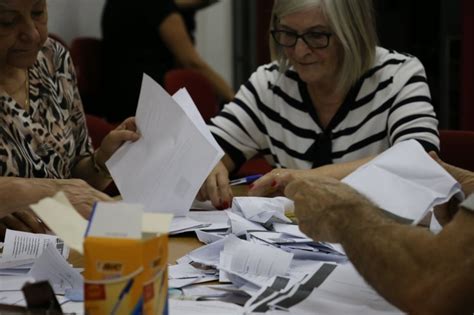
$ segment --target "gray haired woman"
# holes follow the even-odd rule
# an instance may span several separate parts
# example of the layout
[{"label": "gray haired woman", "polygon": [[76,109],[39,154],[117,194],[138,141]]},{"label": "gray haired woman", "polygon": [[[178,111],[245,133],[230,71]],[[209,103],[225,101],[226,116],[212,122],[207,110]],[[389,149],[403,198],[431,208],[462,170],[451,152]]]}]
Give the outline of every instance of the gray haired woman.
[{"label": "gray haired woman", "polygon": [[438,151],[437,119],[432,104],[424,68],[418,59],[413,56],[378,47],[377,40],[373,4],[371,0],[275,0],[270,27],[270,45],[274,62],[260,67],[241,88],[234,101],[226,105],[220,114],[212,120],[211,131],[227,154],[209,175],[198,195],[198,200],[210,199],[217,208],[225,208],[231,204],[232,195],[228,183],[228,173],[238,169],[247,160],[259,154],[264,156],[275,169],[258,180],[251,186],[250,194],[257,195],[276,194],[286,179],[314,174],[340,179],[396,143],[414,138],[428,151]]}]

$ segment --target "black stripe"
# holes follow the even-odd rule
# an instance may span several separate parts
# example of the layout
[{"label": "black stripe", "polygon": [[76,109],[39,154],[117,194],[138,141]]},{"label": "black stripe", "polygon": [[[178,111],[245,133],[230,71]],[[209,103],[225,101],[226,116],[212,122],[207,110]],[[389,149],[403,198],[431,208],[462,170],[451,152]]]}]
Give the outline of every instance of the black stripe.
[{"label": "black stripe", "polygon": [[433,151],[439,154],[439,150],[437,146],[431,143],[424,140],[414,139],[416,140],[421,144],[426,152],[430,152]]},{"label": "black stripe", "polygon": [[290,156],[301,160],[310,161],[305,153],[300,153],[287,147],[284,143],[271,137],[269,137],[272,144],[274,146],[281,149],[281,150],[285,151],[286,154]]},{"label": "black stripe", "polygon": [[429,97],[425,96],[415,96],[403,100],[396,104],[390,109],[389,114],[390,115],[396,110],[401,107],[408,104],[421,102],[425,102],[431,104],[431,100]]},{"label": "black stripe", "polygon": [[423,76],[412,76],[406,83],[404,86],[406,86],[415,83],[424,83],[428,84],[427,78]]},{"label": "black stripe", "polygon": [[231,158],[235,165],[235,170],[238,170],[246,161],[246,159],[243,153],[218,135],[214,133],[212,133],[212,134],[220,146],[225,152]]},{"label": "black stripe", "polygon": [[295,81],[300,82],[301,80],[297,72],[296,71],[288,70],[285,73],[286,77],[287,77]]},{"label": "black stripe", "polygon": [[265,67],[264,70],[270,72],[272,72],[276,70],[277,71],[279,71],[279,66],[276,64],[274,64],[269,67]]},{"label": "black stripe", "polygon": [[417,127],[413,128],[405,129],[393,135],[392,136],[392,143],[396,143],[399,138],[403,136],[408,134],[425,133],[430,133],[436,136],[437,137],[439,137],[437,130],[434,130],[430,128],[422,127]]},{"label": "black stripe", "polygon": [[308,113],[308,109],[306,104],[305,106],[305,103],[299,101],[291,97],[283,91],[281,89],[279,86],[273,85],[272,88],[273,93],[281,98],[290,106],[298,110]]},{"label": "black stripe", "polygon": [[288,309],[293,306],[299,303],[308,297],[314,289],[320,286],[324,282],[337,266],[338,265],[324,264],[312,277],[309,281],[304,284],[296,291],[294,295],[287,298],[275,304],[285,309]]},{"label": "black stripe", "polygon": [[[235,116],[230,114],[230,113],[222,111],[219,115],[219,117],[222,117],[228,120],[236,125],[250,137],[248,138],[252,138],[248,131],[247,131],[241,123]],[[215,126],[220,128],[221,127],[217,126],[214,124]]]},{"label": "black stripe", "polygon": [[300,128],[294,125],[288,120],[284,118],[277,112],[266,106],[261,100],[255,88],[249,80],[244,86],[254,95],[258,109],[269,119],[280,125],[283,128],[290,131],[296,135],[302,138],[314,139],[316,136],[316,132],[313,130]]},{"label": "black stripe", "polygon": [[401,60],[397,59],[389,59],[382,64],[375,67],[367,71],[367,72],[360,78],[365,80],[365,79],[369,78],[375,74],[375,73],[389,65],[395,65],[404,63],[407,60],[405,59]]},{"label": "black stripe", "polygon": [[341,130],[332,134],[332,138],[333,140],[338,138],[342,136],[346,136],[354,133],[366,124],[369,120],[378,115],[389,109],[392,105],[396,98],[396,96],[394,96],[388,100],[375,110],[369,113],[363,121],[357,125],[352,127]]},{"label": "black stripe", "polygon": [[332,157],[333,159],[337,159],[342,157],[350,153],[358,150],[371,144],[384,139],[387,135],[387,131],[385,128],[385,130],[366,138],[363,140],[353,144],[347,149],[343,151],[334,152],[332,153]]},{"label": "black stripe", "polygon": [[431,118],[436,120],[437,119],[435,116],[427,114],[414,114],[416,115],[411,115],[404,117],[400,119],[395,123],[394,123],[389,131],[389,135],[392,135],[395,130],[399,127],[404,124],[415,120],[421,118]]},{"label": "black stripe", "polygon": [[356,101],[352,107],[352,109],[356,109],[370,102],[375,98],[376,94],[387,87],[391,84],[393,83],[393,77],[390,77],[390,78],[384,81],[380,82],[375,90],[375,91]]},{"label": "black stripe", "polygon": [[265,134],[266,135],[268,134],[267,130],[264,124],[263,124],[252,110],[251,108],[246,105],[243,101],[237,98],[234,98],[233,103],[237,105],[247,113],[247,114],[250,118],[255,124],[261,133]]}]

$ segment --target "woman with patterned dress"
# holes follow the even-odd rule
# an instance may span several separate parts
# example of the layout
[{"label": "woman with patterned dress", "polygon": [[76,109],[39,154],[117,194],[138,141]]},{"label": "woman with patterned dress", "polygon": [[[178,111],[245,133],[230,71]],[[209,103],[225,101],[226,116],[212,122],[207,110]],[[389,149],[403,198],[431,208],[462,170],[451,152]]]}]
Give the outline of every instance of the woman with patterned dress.
[{"label": "woman with patterned dress", "polygon": [[107,187],[111,180],[105,170],[105,162],[118,148],[125,141],[134,141],[138,139],[134,118],[129,118],[105,137],[100,148],[94,152],[89,138],[82,106],[76,83],[76,76],[69,53],[62,45],[47,37],[47,9],[46,0],[0,0],[0,188],[9,192],[0,197],[2,208],[8,208],[0,222],[0,232],[6,228],[37,232],[44,231],[35,216],[27,210],[28,205],[44,197],[52,195],[59,190],[63,190],[82,215],[87,217],[94,202],[110,200],[109,197],[99,191]]}]

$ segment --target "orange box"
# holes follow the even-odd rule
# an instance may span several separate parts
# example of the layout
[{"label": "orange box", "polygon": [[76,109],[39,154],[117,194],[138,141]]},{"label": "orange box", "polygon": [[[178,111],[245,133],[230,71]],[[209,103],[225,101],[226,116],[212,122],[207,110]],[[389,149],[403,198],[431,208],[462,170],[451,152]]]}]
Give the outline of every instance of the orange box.
[{"label": "orange box", "polygon": [[168,257],[168,236],[149,233],[144,233],[142,239],[137,240],[120,238],[92,237],[86,237],[84,243],[84,254],[85,262],[84,281],[85,313],[89,315],[110,314],[147,314],[152,315],[165,313],[167,301],[168,277],[167,265]]}]

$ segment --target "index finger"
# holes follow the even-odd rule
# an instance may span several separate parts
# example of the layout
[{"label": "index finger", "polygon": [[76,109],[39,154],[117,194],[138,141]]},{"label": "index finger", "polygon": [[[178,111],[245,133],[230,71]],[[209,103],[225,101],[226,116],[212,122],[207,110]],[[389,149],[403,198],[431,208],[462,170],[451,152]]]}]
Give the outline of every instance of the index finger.
[{"label": "index finger", "polygon": [[249,194],[251,196],[262,196],[270,194],[272,191],[276,190],[276,184],[274,171],[266,174],[254,182],[253,183],[250,187]]},{"label": "index finger", "polygon": [[136,121],[135,117],[129,117],[123,121],[121,125],[125,127],[126,130],[136,131],[137,130]]}]

